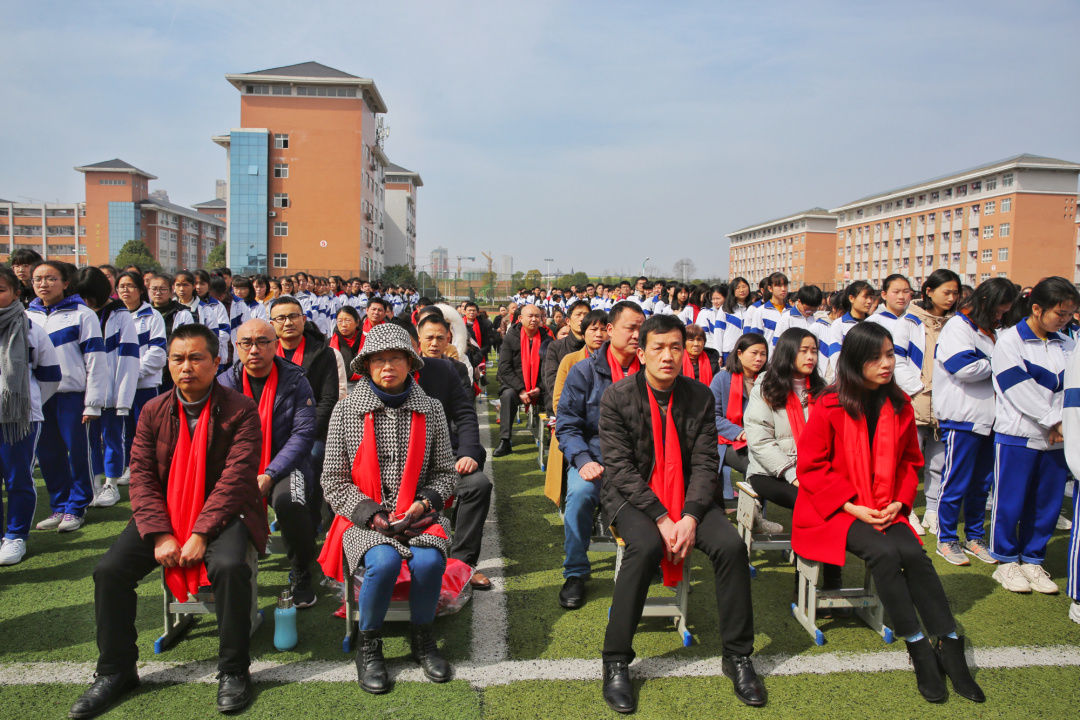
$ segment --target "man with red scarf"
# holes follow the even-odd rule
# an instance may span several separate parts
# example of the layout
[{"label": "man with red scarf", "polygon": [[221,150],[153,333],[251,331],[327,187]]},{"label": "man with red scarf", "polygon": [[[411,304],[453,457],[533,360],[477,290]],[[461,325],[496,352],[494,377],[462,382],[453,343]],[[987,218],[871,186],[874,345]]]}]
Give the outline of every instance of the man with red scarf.
[{"label": "man with red scarf", "polygon": [[512,453],[511,439],[515,416],[519,405],[543,405],[541,363],[551,339],[550,333],[542,327],[542,311],[537,305],[527,304],[521,308],[520,322],[508,329],[500,351],[497,377],[500,384],[500,443],[493,453],[493,457],[501,457]]},{"label": "man with red scarf", "polygon": [[747,550],[734,527],[714,500],[718,464],[714,401],[708,387],[681,374],[686,329],[677,317],[657,313],[642,324],[637,355],[644,370],[611,386],[601,399],[599,429],[605,464],[601,502],[604,513],[627,544],[616,583],[603,648],[603,698],[617,712],[632,712],[636,706],[628,666],[635,656],[631,645],[657,563],[662,567],[665,585],[674,586],[682,579],[684,561],[695,546],[707,555],[713,565],[723,651],[722,670],[733,682],[736,696],[751,707],[766,704],[766,692],[751,663],[754,633]]},{"label": "man with red scarf", "polygon": [[257,403],[263,439],[258,480],[260,491],[274,509],[291,566],[293,604],[299,608],[311,607],[317,599],[312,585],[311,566],[315,558],[315,533],[310,511],[307,504],[310,494],[307,489],[312,483],[312,466],[310,448],[315,438],[315,403],[311,388],[300,367],[276,355],[278,341],[270,322],[254,318],[237,329],[237,363],[219,377],[222,385],[250,397]]},{"label": "man with red scarf", "polygon": [[386,300],[380,297],[373,297],[368,303],[366,310],[366,314],[361,329],[361,346],[362,346],[372,328],[386,321],[387,316],[390,310],[390,303]]},{"label": "man with red scarf", "polygon": [[563,509],[564,537],[563,585],[558,598],[561,606],[572,611],[583,606],[585,599],[585,583],[592,573],[588,554],[595,512],[600,496],[600,482],[606,470],[599,440],[600,399],[611,384],[641,369],[637,357],[638,333],[645,316],[637,304],[624,300],[613,307],[608,317],[607,331],[609,338],[593,355],[573,366],[566,376],[556,413],[556,438],[567,464]]},{"label": "man with red scarf", "polygon": [[130,494],[133,517],[94,570],[96,623],[99,654],[94,683],[72,706],[69,717],[88,718],[100,714],[140,683],[136,668],[136,583],[160,565],[164,568],[169,593],[181,601],[208,584],[214,592],[218,622],[219,645],[217,710],[231,713],[245,708],[252,700],[249,646],[252,599],[251,571],[247,558],[251,550],[263,552],[267,537],[267,517],[256,479],[259,471],[261,443],[259,417],[254,401],[215,382],[219,347],[217,335],[199,323],[175,329],[168,348],[168,367],[176,388],[149,401],[142,410],[132,448]]}]

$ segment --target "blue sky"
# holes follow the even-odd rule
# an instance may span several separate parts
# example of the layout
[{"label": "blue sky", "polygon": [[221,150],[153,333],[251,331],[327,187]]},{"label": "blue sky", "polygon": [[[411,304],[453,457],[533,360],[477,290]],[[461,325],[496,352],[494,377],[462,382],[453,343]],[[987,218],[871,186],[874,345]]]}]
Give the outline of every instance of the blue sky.
[{"label": "blue sky", "polygon": [[173,201],[188,204],[212,198],[215,178],[225,177],[225,155],[209,138],[239,123],[239,98],[222,76],[311,60],[375,80],[389,107],[390,159],[423,175],[418,206],[418,263],[438,244],[454,255],[513,254],[515,269],[544,268],[547,256],[558,269],[635,275],[647,255],[652,271],[670,274],[675,260],[690,256],[701,276],[722,276],[727,270],[727,231],[816,205],[828,207],[874,192],[1023,152],[1080,160],[1076,74],[1080,64],[1080,2],[1057,2],[507,2],[105,2],[6,2],[0,64],[6,71],[4,112],[0,116],[0,198],[81,201],[83,177],[71,167],[118,156],[154,174]]}]

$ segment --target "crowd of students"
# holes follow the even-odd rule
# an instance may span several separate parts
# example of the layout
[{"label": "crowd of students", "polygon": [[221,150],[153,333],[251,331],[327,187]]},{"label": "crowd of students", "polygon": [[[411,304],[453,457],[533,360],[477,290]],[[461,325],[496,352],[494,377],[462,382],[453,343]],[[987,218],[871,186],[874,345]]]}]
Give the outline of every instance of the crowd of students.
[{"label": "crowd of students", "polygon": [[[945,676],[959,695],[981,701],[942,588],[917,535],[937,534],[937,555],[958,566],[972,558],[997,566],[992,576],[1009,592],[1059,592],[1043,565],[1054,528],[1070,524],[1061,511],[1070,470],[1080,472],[1080,354],[1074,353],[1080,292],[1064,278],[1050,277],[1027,289],[998,277],[969,289],[949,270],[935,270],[917,290],[901,274],[887,277],[880,290],[861,280],[829,295],[813,285],[792,292],[783,274],[704,287],[638,280],[548,292],[521,290],[490,319],[476,304],[436,305],[409,288],[309,276],[234,278],[226,268],[164,274],[109,266],[76,268],[20,249],[0,272],[0,459],[7,500],[0,565],[15,565],[25,557],[36,505],[35,462],[48,488],[50,511],[35,529],[68,533],[83,527],[90,508],[114,506],[130,481],[133,521],[98,568],[99,677],[71,712],[91,718],[134,686],[134,582],[159,564],[180,574],[169,587],[181,600],[186,588],[218,584],[230,622],[222,621],[218,709],[235,711],[251,700],[242,585],[244,547],[265,548],[266,504],[274,509],[290,560],[293,602],[305,608],[316,603],[314,564],[339,582],[350,571],[361,585],[357,681],[372,694],[391,689],[381,649],[381,623],[402,561],[412,570],[412,653],[429,678],[441,683],[453,674],[431,632],[440,579],[449,559],[470,565],[475,590],[492,587],[476,566],[491,494],[474,400],[485,384],[490,352],[498,352],[499,442],[492,455],[510,455],[518,407],[543,410],[553,430],[544,493],[564,510],[562,608],[583,607],[592,570],[588,552],[598,513],[623,537],[626,551],[604,642],[603,697],[621,713],[637,707],[629,676],[633,636],[656,564],[674,585],[693,546],[707,553],[715,573],[724,669],[741,701],[761,706],[768,696],[752,665],[753,618],[746,549],[723,512],[735,495],[726,467],[743,475],[761,499],[793,510],[792,547],[800,556],[825,563],[824,585],[837,587],[847,552],[866,560],[894,629],[908,644],[920,692],[931,702],[945,698]],[[1070,619],[1080,623],[1080,541],[1074,528],[1069,563]],[[223,409],[253,425],[214,455],[213,448],[237,428],[216,415]],[[914,513],[921,469],[925,512]],[[758,509],[757,530],[779,531]],[[102,599],[118,587],[126,588],[122,604]],[[211,505],[221,518],[199,526]]]}]

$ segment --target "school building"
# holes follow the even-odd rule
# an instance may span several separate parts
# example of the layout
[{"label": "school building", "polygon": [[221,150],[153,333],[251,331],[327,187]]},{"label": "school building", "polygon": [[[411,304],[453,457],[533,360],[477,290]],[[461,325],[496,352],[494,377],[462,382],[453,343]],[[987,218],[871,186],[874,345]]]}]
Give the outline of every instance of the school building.
[{"label": "school building", "polygon": [[816,207],[805,211],[743,228],[727,235],[730,241],[729,277],[733,278],[743,276],[754,288],[760,279],[774,272],[784,272],[794,288],[811,283],[827,289],[833,284],[833,261],[836,236],[836,217],[824,208]]},{"label": "school building", "polygon": [[385,262],[386,266],[407,265],[412,271],[416,270],[416,211],[417,189],[424,184],[419,174],[391,162],[386,169],[385,200],[386,223],[385,234]]}]

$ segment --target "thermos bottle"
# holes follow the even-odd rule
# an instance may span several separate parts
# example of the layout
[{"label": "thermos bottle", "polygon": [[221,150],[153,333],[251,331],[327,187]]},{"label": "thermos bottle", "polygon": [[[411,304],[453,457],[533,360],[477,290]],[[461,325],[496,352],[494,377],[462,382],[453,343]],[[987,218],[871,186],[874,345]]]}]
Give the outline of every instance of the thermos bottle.
[{"label": "thermos bottle", "polygon": [[297,609],[293,604],[291,591],[287,589],[282,591],[277,601],[277,605],[274,612],[275,625],[274,636],[274,645],[277,650],[282,651],[290,650],[297,645],[298,639],[296,620]]}]

